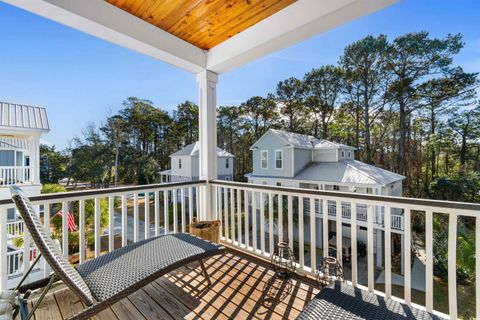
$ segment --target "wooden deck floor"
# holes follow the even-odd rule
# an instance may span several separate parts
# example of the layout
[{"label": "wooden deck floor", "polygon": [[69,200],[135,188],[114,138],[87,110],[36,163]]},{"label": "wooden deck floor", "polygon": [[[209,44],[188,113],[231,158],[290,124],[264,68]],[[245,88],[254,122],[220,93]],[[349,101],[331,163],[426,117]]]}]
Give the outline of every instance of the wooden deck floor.
[{"label": "wooden deck floor", "polygon": [[[318,292],[318,288],[309,281],[301,278],[294,278],[287,281],[276,279],[273,272],[266,263],[237,252],[231,252],[226,255],[205,260],[205,264],[212,280],[212,285],[208,288],[197,264],[177,270],[152,283],[102,312],[94,319],[149,319],[294,319],[304,307]],[[35,314],[35,319],[65,319],[82,310],[84,307],[77,297],[67,289],[60,289],[49,293]]]}]

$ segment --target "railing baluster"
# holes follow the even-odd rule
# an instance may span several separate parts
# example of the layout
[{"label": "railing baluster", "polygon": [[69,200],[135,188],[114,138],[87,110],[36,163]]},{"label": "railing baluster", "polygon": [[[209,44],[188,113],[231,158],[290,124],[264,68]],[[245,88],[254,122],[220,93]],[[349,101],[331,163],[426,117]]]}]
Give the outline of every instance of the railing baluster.
[{"label": "railing baluster", "polygon": [[230,238],[230,233],[229,222],[230,218],[229,213],[229,199],[228,194],[229,196],[229,190],[228,188],[224,188],[224,211],[225,231],[225,239],[228,241]]},{"label": "railing baluster", "polygon": [[196,187],[195,188],[196,211],[196,215],[197,219],[200,219],[200,215],[199,213],[200,209],[199,192],[200,190],[198,186]]},{"label": "railing baluster", "polygon": [[265,194],[262,192],[260,192],[260,249],[262,256],[265,254]]},{"label": "railing baluster", "polygon": [[405,217],[404,243],[401,245],[404,245],[404,297],[406,305],[410,305],[411,301],[411,209],[406,208],[404,213]]},{"label": "railing baluster", "polygon": [[323,256],[325,259],[328,255],[329,242],[328,229],[329,214],[328,209],[328,201],[327,199],[323,199],[321,200],[322,204],[322,215],[323,233],[322,231],[323,239]]},{"label": "railing baluster", "polygon": [[113,196],[109,196],[108,198],[109,204],[109,239],[108,237],[109,243],[109,252],[113,251],[114,249],[114,198]]},{"label": "railing baluster", "polygon": [[138,198],[138,193],[134,193],[133,213],[134,223],[134,228],[133,232],[134,242],[137,242],[139,239],[139,217]]},{"label": "railing baluster", "polygon": [[[189,217],[189,221],[190,225],[192,223],[193,215],[193,188],[191,187],[189,187],[188,192],[188,207]],[[218,191],[219,188],[217,187],[215,187],[217,190]],[[218,192],[217,191],[217,196],[218,196]],[[216,212],[218,212],[217,210]]]},{"label": "railing baluster", "polygon": [[368,204],[367,209],[367,247],[368,245],[367,252],[367,261],[368,283],[368,290],[373,293],[374,287],[374,266],[373,239],[374,241],[373,234],[373,224],[374,206]]},{"label": "railing baluster", "polygon": [[316,268],[316,223],[315,204],[315,200],[314,198],[310,198],[310,238],[311,268],[312,272],[315,272]]},{"label": "railing baluster", "polygon": [[293,236],[294,238],[293,231],[293,200],[292,195],[288,195],[288,205],[287,203],[288,209],[288,216],[287,214],[288,222],[288,240],[290,249],[293,251]]},{"label": "railing baluster", "polygon": [[235,193],[233,188],[231,188],[230,191],[230,211],[231,231],[230,229],[231,235],[231,239],[232,243],[234,243],[236,238],[235,235],[235,199],[234,195]]},{"label": "railing baluster", "polygon": [[[83,199],[79,200],[79,263],[82,264],[85,262],[86,251],[85,232],[86,234],[85,225],[85,202]],[[45,204],[45,218],[49,218],[50,214],[50,206],[49,204]],[[48,230],[49,233],[49,227],[47,230]],[[47,213],[48,210],[48,215]]]},{"label": "railing baluster", "polygon": [[277,202],[278,222],[278,242],[283,242],[283,196],[282,194],[278,194],[277,197]]},{"label": "railing baluster", "polygon": [[425,218],[425,239],[426,261],[426,269],[425,267],[426,275],[426,308],[428,312],[432,311],[433,307],[433,214],[432,210],[427,210]]},{"label": "railing baluster", "polygon": [[245,248],[248,249],[250,244],[249,241],[249,206],[248,197],[249,199],[248,192],[249,194],[248,190],[245,189],[244,192],[244,207],[245,225],[244,229],[245,231],[245,235],[244,240],[245,244]]},{"label": "railing baluster", "polygon": [[[101,222],[100,201],[100,197],[99,199],[98,197],[94,199],[94,239],[95,257],[99,256],[101,251],[101,247],[100,234],[101,226],[100,222]],[[64,212],[64,216],[65,218],[65,214]]]},{"label": "railing baluster", "polygon": [[224,221],[223,202],[223,198],[224,188],[220,187],[218,187],[217,190],[217,199],[218,205],[217,209],[218,214],[218,218],[220,221],[220,237],[226,237],[224,231],[224,226],[225,228]]},{"label": "railing baluster", "polygon": [[449,217],[448,242],[448,292],[449,310],[449,314],[452,319],[457,319],[457,283],[456,279],[457,275],[456,273],[457,235],[457,214],[450,214]]},{"label": "railing baluster", "polygon": [[148,192],[144,192],[144,239],[148,239],[150,236],[150,193]]},{"label": "railing baluster", "polygon": [[343,244],[342,225],[343,217],[342,213],[343,207],[341,201],[336,201],[336,248],[337,252],[340,266],[343,266]]},{"label": "railing baluster", "polygon": [[[49,204],[45,204],[43,205],[44,209],[44,218],[43,216],[44,222],[45,231],[48,237],[51,233],[50,228],[50,206]],[[42,262],[44,274],[44,278],[45,277],[49,276],[50,272],[50,267],[44,258],[42,258]],[[82,244],[82,240],[81,231],[79,228],[79,248],[81,249],[83,245]],[[83,244],[85,241],[85,237],[83,237]],[[79,215],[79,219],[80,219],[80,213]],[[79,220],[79,225],[80,225],[80,221]]]},{"label": "railing baluster", "polygon": [[122,202],[121,206],[122,224],[122,247],[127,245],[128,243],[128,232],[127,228],[128,224],[127,207],[127,196],[126,194],[122,194]]},{"label": "railing baluster", "polygon": [[164,234],[168,234],[169,232],[169,206],[168,195],[169,191],[168,190],[164,190],[163,192],[164,200]]},{"label": "railing baluster", "polygon": [[241,246],[242,242],[242,225],[241,221],[242,217],[242,203],[241,190],[239,189],[237,189],[237,198],[236,196],[237,202],[237,237],[238,245]]},{"label": "railing baluster", "polygon": [[273,197],[272,193],[270,193],[268,194],[269,198],[269,201],[268,199],[269,205],[269,245],[268,252],[271,256],[273,254],[274,250],[274,232],[273,209]]},{"label": "railing baluster", "polygon": [[391,210],[390,206],[384,206],[385,214],[385,239],[384,243],[385,261],[385,296],[390,299],[391,296],[391,280],[392,282],[391,275]]},{"label": "railing baluster", "polygon": [[154,208],[155,218],[155,230],[154,234],[155,236],[159,236],[160,220],[160,191],[155,191],[154,196],[154,202],[155,210]]},{"label": "railing baluster", "polygon": [[299,196],[298,199],[298,211],[299,231],[299,259],[300,269],[303,270],[304,268],[304,206],[303,197]]},{"label": "railing baluster", "polygon": [[185,209],[186,211],[185,204],[185,188],[181,188],[181,229],[182,233],[185,233],[186,231],[186,214]]},{"label": "railing baluster", "polygon": [[351,279],[353,287],[358,287],[358,280],[357,276],[358,272],[357,265],[357,259],[358,255],[357,246],[357,203],[351,203],[351,213],[350,217],[351,231]]},{"label": "railing baluster", "polygon": [[[62,205],[62,248],[64,256],[68,259],[69,250],[68,249],[68,214],[69,216],[68,207],[68,202],[63,200]],[[26,260],[25,257],[28,257],[28,255],[25,255],[25,252],[29,252],[29,247],[27,251],[24,250],[24,260]],[[28,247],[29,246],[29,242],[25,241],[24,242],[24,248],[28,243]],[[26,270],[23,271],[26,272]],[[25,235],[27,234],[26,232]]]},{"label": "railing baluster", "polygon": [[257,198],[257,193],[254,191],[252,191],[252,243],[254,252],[257,252],[258,247],[257,246]]},{"label": "railing baluster", "polygon": [[172,201],[173,205],[173,232],[176,233],[178,232],[178,194],[177,189],[173,189]]}]

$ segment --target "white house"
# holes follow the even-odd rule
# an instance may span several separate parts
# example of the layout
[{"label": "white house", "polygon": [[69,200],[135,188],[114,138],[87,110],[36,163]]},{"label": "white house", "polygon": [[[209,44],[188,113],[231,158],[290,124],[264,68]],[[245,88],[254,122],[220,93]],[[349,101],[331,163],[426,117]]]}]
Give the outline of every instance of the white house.
[{"label": "white house", "polygon": [[[187,145],[176,152],[170,155],[170,160],[171,162],[170,169],[161,172],[161,182],[168,182],[193,181],[199,180],[199,142],[197,142]],[[217,171],[218,179],[227,180],[233,180],[233,168],[235,156],[228,152],[217,147]]]},{"label": "white house", "polygon": [[[355,148],[345,145],[305,135],[278,130],[270,129],[250,147],[253,154],[253,172],[246,175],[249,183],[321,190],[362,193],[379,195],[402,196],[402,183],[404,176],[355,160]],[[375,248],[378,266],[383,258],[383,240],[384,207],[375,207]],[[367,243],[366,225],[367,211],[366,205],[357,205],[358,238],[362,243]],[[399,234],[398,241],[403,243],[403,212],[392,209],[392,232]],[[329,230],[335,230],[336,216],[336,202],[329,201],[327,205],[329,221]],[[350,204],[342,203],[342,218],[350,219],[351,209]],[[320,200],[316,205],[317,224],[321,227],[322,209],[322,204]],[[350,223],[343,223],[343,234],[347,239],[342,243],[349,243],[350,231]],[[316,235],[316,243],[322,243],[322,228],[318,227]],[[310,206],[307,201],[304,205],[305,215],[310,215]],[[305,238],[309,239],[309,228],[305,226]],[[309,218],[304,218],[305,223],[309,223]]]},{"label": "white house", "polygon": [[[28,196],[39,195],[41,191],[40,174],[40,137],[50,131],[46,108],[4,102],[0,102],[0,199],[10,198],[9,187],[15,184],[21,186]],[[19,276],[18,271],[22,268],[23,253],[22,249],[15,247],[15,238],[23,237],[24,228],[22,220],[18,219],[14,209],[10,208],[7,212],[7,234],[8,238],[7,259],[7,272],[9,279]],[[34,258],[34,247],[31,248],[30,260]]]}]

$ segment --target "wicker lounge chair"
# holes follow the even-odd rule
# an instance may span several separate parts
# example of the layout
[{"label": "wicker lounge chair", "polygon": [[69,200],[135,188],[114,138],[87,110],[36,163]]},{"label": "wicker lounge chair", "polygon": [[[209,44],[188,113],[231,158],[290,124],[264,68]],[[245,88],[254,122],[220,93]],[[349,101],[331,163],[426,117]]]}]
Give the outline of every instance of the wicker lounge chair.
[{"label": "wicker lounge chair", "polygon": [[435,320],[442,318],[422,310],[408,306],[399,302],[356,288],[341,282],[336,282],[322,289],[318,295],[311,301],[298,317],[297,320],[332,319],[353,319],[400,320],[410,319]]},{"label": "wicker lounge chair", "polygon": [[[182,233],[159,236],[134,243],[118,249],[94,259],[74,268],[64,256],[55,242],[47,235],[41,222],[29,200],[19,187],[11,186],[11,195],[39,251],[54,272],[27,318],[30,318],[48,290],[55,281],[60,280],[66,284],[81,300],[88,307],[81,313],[76,315],[71,319],[87,319],[158,278],[171,271],[198,260],[209,284],[210,280],[201,259],[225,253],[225,248],[189,234]],[[39,259],[39,255],[34,262],[35,264]]]}]

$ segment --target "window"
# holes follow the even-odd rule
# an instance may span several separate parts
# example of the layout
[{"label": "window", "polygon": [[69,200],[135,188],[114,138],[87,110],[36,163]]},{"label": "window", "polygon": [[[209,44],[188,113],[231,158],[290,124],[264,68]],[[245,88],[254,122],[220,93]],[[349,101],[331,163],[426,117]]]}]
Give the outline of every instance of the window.
[{"label": "window", "polygon": [[351,151],[348,151],[348,158],[351,158]]},{"label": "window", "polygon": [[275,157],[276,169],[282,169],[283,167],[283,151],[281,150],[276,150],[275,153]]},{"label": "window", "polygon": [[226,176],[225,179],[226,181],[230,181],[230,177]]},{"label": "window", "polygon": [[178,163],[178,168],[181,169],[182,167],[182,163],[181,158],[179,158]]},{"label": "window", "polygon": [[341,157],[344,158],[345,156],[345,152],[343,149],[341,152]]},{"label": "window", "polygon": [[276,186],[282,186],[282,183],[280,182],[276,182]]},{"label": "window", "polygon": [[261,152],[261,168],[263,169],[267,169],[268,167],[268,151],[264,151],[266,150],[262,151]]},{"label": "window", "polygon": [[334,185],[333,188],[333,190],[338,191],[340,190],[340,186],[338,185]]},{"label": "window", "polygon": [[227,157],[225,165],[228,170],[229,167],[229,160]]}]

